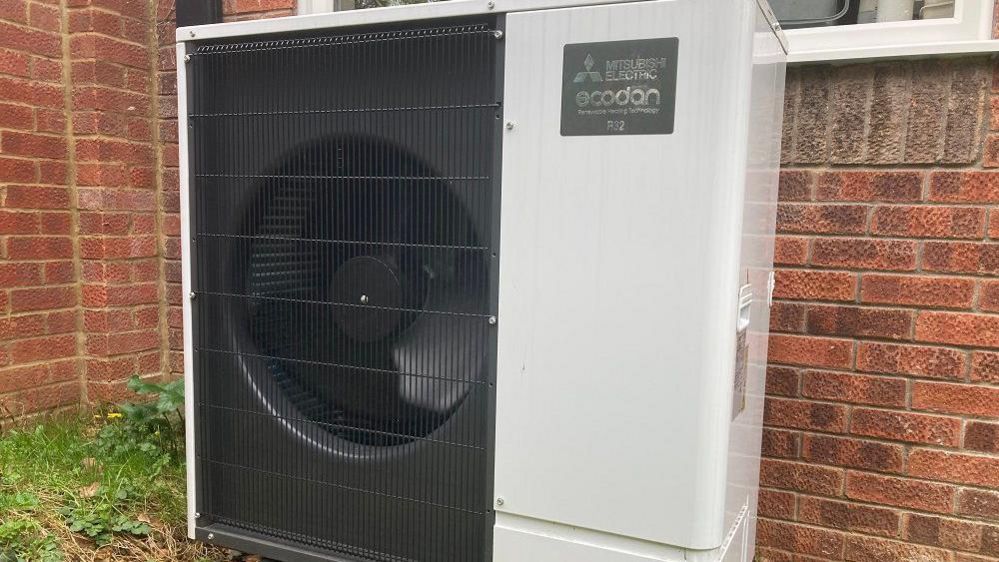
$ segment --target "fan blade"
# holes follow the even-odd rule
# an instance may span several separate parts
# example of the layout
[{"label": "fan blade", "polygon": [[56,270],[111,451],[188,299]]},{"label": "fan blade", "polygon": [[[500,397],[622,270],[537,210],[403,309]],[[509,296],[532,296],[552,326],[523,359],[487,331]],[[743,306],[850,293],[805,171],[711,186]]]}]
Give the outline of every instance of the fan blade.
[{"label": "fan blade", "polygon": [[455,408],[470,390],[471,383],[479,378],[481,367],[476,361],[483,356],[479,346],[485,345],[485,322],[477,317],[425,312],[399,339],[392,350],[392,359],[399,372],[399,395],[402,400],[413,406],[440,414],[446,414]]}]

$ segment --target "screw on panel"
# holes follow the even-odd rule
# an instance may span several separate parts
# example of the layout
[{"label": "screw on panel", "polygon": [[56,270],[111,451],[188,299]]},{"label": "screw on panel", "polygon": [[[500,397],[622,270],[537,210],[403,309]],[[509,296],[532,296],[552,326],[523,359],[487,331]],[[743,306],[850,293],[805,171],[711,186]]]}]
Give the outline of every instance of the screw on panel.
[{"label": "screw on panel", "polygon": [[194,514],[194,518],[196,519],[200,519],[201,515],[201,514],[197,512]]},{"label": "screw on panel", "polygon": [[214,540],[214,535],[213,533],[209,533],[207,537],[208,540]]},{"label": "screw on panel", "polygon": [[495,2],[491,1],[487,2],[487,7],[489,10],[493,10],[495,7]]},{"label": "screw on panel", "polygon": [[197,296],[195,292],[194,293],[193,291],[189,293],[189,299],[191,300],[195,300]]},{"label": "screw on panel", "polygon": [[194,31],[190,31],[189,34],[189,36],[193,38],[194,36],[195,38],[196,34]]},{"label": "screw on panel", "polygon": [[491,325],[495,325],[497,324],[497,320],[496,316],[490,316],[488,319],[488,324]]},{"label": "screw on panel", "polygon": [[186,62],[190,62],[191,60],[191,55],[185,55],[184,57],[184,61]]},{"label": "screw on panel", "polygon": [[504,35],[502,30],[495,30],[493,34],[494,36],[497,40],[502,39]]},{"label": "screw on panel", "polygon": [[515,125],[514,124],[512,121],[506,123],[505,128],[508,130],[513,130]]},{"label": "screw on panel", "polygon": [[496,505],[498,506],[502,506],[506,503],[505,502],[504,498],[500,497],[499,496],[496,500]]},{"label": "screw on panel", "polygon": [[363,304],[368,304],[370,299],[369,298],[367,295],[361,295],[360,299],[360,303]]}]

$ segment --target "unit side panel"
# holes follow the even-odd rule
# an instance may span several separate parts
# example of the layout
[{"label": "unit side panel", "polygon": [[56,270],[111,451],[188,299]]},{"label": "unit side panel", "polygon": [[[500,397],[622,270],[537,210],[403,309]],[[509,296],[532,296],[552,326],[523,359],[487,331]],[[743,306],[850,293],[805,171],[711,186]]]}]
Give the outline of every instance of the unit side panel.
[{"label": "unit side panel", "polygon": [[729,464],[726,520],[734,518],[744,506],[748,506],[746,525],[747,538],[745,558],[734,557],[730,560],[752,560],[755,541],[759,471],[769,327],[771,281],[783,111],[785,66],[786,54],[761,12],[756,10],[753,58],[753,70],[748,142],[748,164],[742,240],[743,247],[740,267],[751,286],[752,298],[746,343],[747,355],[744,409],[733,421],[729,447]]},{"label": "unit side panel", "polygon": [[[513,14],[507,20],[505,119],[513,126],[505,133],[501,243],[505,259],[500,270],[496,480],[497,512],[658,543],[698,549],[717,549],[724,537],[725,482],[738,293],[746,134],[732,135],[732,124],[749,97],[746,11],[742,0],[708,2],[668,0]],[[563,53],[565,45],[666,38],[679,40],[675,120],[672,134],[561,136],[560,120],[564,81]],[[582,64],[577,72],[593,72]]]}]

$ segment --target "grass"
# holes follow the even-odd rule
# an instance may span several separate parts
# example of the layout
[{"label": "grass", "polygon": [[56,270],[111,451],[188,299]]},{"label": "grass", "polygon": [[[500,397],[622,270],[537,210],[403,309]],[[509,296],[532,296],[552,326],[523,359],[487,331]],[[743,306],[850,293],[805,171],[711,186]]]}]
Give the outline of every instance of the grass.
[{"label": "grass", "polygon": [[202,562],[227,560],[223,553],[186,540],[185,470],[182,459],[180,427],[137,425],[116,411],[50,418],[31,426],[12,427],[0,434],[0,562],[119,561],[163,561]]}]

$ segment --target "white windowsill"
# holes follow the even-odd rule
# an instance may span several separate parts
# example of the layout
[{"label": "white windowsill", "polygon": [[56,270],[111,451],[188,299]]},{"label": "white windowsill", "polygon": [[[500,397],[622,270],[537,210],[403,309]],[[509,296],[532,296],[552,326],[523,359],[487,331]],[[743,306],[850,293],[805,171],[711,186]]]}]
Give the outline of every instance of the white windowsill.
[{"label": "white windowsill", "polygon": [[903,58],[919,58],[938,55],[952,55],[994,53],[999,52],[999,40],[962,41],[875,46],[867,46],[848,48],[809,50],[796,50],[793,39],[789,39],[791,46],[787,61],[792,64],[827,61],[832,62],[838,61],[892,59]]}]

